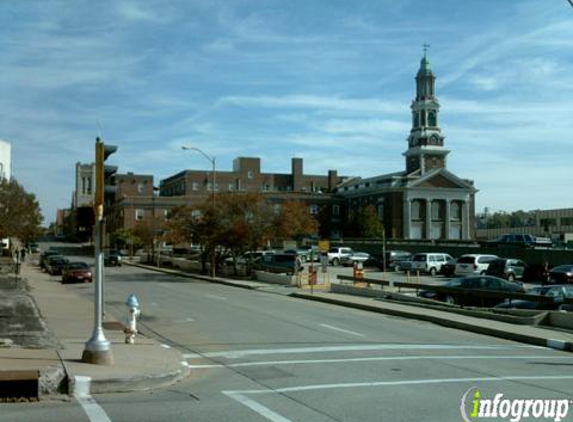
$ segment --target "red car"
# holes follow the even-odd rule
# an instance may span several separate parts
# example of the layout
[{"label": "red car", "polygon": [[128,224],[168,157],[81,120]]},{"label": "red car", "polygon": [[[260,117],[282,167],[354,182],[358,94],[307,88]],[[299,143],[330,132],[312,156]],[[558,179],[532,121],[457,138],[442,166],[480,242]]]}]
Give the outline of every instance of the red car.
[{"label": "red car", "polygon": [[70,262],[63,268],[62,273],[62,284],[76,282],[92,282],[92,274],[91,269],[87,263],[83,262]]}]

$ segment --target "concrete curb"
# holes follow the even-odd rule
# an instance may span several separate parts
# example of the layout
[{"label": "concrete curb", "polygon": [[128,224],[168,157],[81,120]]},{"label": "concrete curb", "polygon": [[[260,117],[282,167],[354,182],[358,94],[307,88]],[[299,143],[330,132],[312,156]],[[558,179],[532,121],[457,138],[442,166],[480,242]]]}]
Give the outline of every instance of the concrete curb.
[{"label": "concrete curb", "polygon": [[[144,391],[171,385],[185,378],[190,375],[190,369],[181,365],[181,369],[163,373],[121,378],[115,378],[96,380],[91,380],[90,387],[90,393],[95,394],[120,393],[139,391]],[[74,373],[68,373],[68,395],[73,396],[77,391]]]},{"label": "concrete curb", "polygon": [[302,299],[311,300],[373,312],[413,319],[423,320],[447,327],[453,328],[515,341],[538,346],[573,352],[573,342],[568,342],[537,336],[502,330],[482,325],[478,325],[452,319],[430,315],[426,315],[408,311],[385,308],[378,306],[346,301],[344,300],[320,296],[316,296],[297,292],[293,292],[290,296]]},{"label": "concrete curb", "polygon": [[[179,270],[162,268],[159,268],[138,263],[132,263],[124,262],[125,265],[133,266],[153,271],[179,276],[184,278],[188,278],[220,284],[252,290],[255,290],[265,285],[259,282],[260,286],[248,281],[243,282],[215,277],[215,278],[198,274],[186,273]],[[247,284],[252,283],[254,284]]]}]

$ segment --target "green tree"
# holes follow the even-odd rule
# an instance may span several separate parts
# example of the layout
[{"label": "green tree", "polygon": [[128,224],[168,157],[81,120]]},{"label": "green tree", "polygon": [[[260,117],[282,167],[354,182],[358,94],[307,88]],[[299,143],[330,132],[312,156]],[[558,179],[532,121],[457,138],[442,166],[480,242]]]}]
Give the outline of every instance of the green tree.
[{"label": "green tree", "polygon": [[373,205],[370,205],[365,208],[361,214],[361,218],[359,222],[359,225],[361,237],[368,238],[379,238],[383,237],[384,227],[378,216],[376,209]]},{"label": "green tree", "polygon": [[39,204],[34,194],[28,192],[14,179],[9,180],[3,179],[0,182],[0,238],[17,238],[24,242],[28,242],[34,240],[40,235],[42,231],[40,226],[43,219]]}]

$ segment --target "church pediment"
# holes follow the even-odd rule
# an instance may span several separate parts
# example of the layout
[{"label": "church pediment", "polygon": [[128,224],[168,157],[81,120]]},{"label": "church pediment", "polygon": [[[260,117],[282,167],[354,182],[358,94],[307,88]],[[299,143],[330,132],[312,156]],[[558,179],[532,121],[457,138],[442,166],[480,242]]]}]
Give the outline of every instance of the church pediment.
[{"label": "church pediment", "polygon": [[410,183],[409,187],[433,188],[454,189],[469,189],[474,190],[473,185],[466,181],[461,179],[444,169],[440,169],[440,170],[429,173]]}]

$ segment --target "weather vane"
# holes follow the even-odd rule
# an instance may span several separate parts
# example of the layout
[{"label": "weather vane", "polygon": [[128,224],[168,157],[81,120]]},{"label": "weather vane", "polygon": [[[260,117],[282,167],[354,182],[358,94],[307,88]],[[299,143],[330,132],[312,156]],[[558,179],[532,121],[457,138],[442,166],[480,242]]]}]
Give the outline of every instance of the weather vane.
[{"label": "weather vane", "polygon": [[429,49],[430,45],[426,43],[424,43],[423,46],[424,53],[424,57],[425,57],[428,49]]}]

